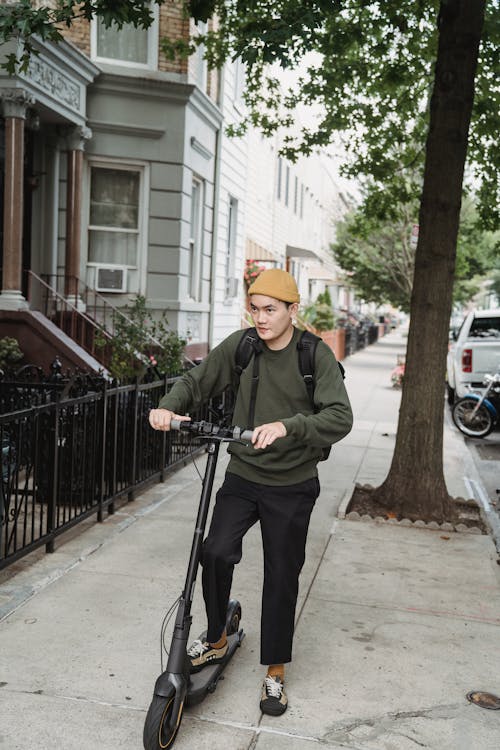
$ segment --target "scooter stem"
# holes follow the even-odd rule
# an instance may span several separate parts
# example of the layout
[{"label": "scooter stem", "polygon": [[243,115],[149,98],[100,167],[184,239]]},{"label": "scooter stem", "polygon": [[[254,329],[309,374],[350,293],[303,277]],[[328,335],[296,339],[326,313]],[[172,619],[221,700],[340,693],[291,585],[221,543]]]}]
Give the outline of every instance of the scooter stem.
[{"label": "scooter stem", "polygon": [[207,448],[208,456],[203,482],[202,491],[198,511],[186,578],[183,593],[183,597],[188,605],[187,610],[188,615],[194,594],[194,586],[196,579],[197,572],[201,557],[201,552],[203,540],[209,508],[218,455],[220,446],[220,441],[209,441]]},{"label": "scooter stem", "polygon": [[219,441],[214,440],[209,442],[207,447],[208,457],[204,475],[200,500],[184,588],[180,600],[173,632],[172,641],[166,672],[179,675],[183,674],[185,670],[186,651],[192,619],[190,614],[198,568],[200,562],[203,539],[207,520],[220,443]]}]

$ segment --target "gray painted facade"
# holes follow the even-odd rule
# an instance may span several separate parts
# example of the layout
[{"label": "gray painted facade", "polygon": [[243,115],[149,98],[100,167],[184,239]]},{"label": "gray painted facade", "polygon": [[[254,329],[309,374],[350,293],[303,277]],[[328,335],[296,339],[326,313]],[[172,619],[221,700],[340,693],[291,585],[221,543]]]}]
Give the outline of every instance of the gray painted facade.
[{"label": "gray painted facade", "polygon": [[[210,322],[214,217],[214,186],[217,140],[222,114],[212,100],[195,85],[184,81],[180,75],[102,64],[98,68],[70,43],[40,45],[40,57],[34,59],[27,74],[11,77],[0,75],[0,90],[25,89],[33,99],[26,118],[25,144],[33,190],[25,193],[25,212],[29,229],[25,237],[25,266],[37,274],[64,275],[66,246],[66,155],[71,146],[69,140],[77,127],[84,140],[84,162],[82,186],[80,279],[95,289],[99,266],[124,266],[126,282],[123,293],[103,293],[114,306],[129,304],[138,293],[146,296],[149,307],[159,312],[166,310],[171,327],[194,343],[208,344]],[[91,186],[93,170],[101,174],[128,175],[137,190],[136,211],[137,225],[129,241],[137,241],[135,256],[124,263],[96,258],[90,247],[91,225]]]}]

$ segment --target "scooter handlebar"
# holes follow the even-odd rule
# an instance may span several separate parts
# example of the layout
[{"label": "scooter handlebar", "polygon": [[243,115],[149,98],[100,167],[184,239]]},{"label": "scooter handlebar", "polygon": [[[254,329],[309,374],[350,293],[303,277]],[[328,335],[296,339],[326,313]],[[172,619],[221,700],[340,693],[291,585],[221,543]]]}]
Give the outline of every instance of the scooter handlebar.
[{"label": "scooter handlebar", "polygon": [[218,425],[203,421],[195,422],[172,419],[170,423],[170,429],[176,431],[187,431],[201,436],[214,437],[224,440],[234,440],[244,442],[251,442],[253,430],[245,430],[238,426],[234,426],[225,428]]}]

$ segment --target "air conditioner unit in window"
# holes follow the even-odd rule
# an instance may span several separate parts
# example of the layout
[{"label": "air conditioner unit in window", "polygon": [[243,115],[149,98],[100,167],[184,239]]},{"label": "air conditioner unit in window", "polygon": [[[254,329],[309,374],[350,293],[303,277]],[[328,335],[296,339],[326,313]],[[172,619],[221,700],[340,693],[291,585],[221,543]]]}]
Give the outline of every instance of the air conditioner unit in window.
[{"label": "air conditioner unit in window", "polygon": [[109,266],[96,266],[95,287],[96,291],[108,293],[122,293],[127,291],[127,267]]}]

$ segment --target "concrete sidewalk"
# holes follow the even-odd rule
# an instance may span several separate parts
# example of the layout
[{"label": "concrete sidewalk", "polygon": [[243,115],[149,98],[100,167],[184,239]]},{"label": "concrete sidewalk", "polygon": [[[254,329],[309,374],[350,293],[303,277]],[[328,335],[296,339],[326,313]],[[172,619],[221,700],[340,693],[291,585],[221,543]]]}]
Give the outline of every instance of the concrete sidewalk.
[{"label": "concrete sidewalk", "polygon": [[[242,603],[246,639],[215,692],[197,707],[187,710],[175,746],[179,750],[301,750],[350,748],[356,750],[497,750],[500,746],[500,711],[485,710],[468,702],[465,695],[474,689],[500,694],[500,572],[493,537],[340,519],[337,508],[352,492],[354,482],[377,484],[387,475],[394,444],[400,393],[390,387],[390,373],[406,341],[397,331],[346,360],[348,388],[355,412],[355,428],[320,468],[322,491],[313,515],[298,604],[294,661],[287,671],[288,712],[280,718],[262,717],[258,705],[263,669],[259,664],[259,632],[262,567],[259,530],[253,528],[245,539],[243,563],[235,570],[233,593]],[[92,526],[37,561],[25,560],[0,586],[0,748],[7,750],[141,750],[145,715],[159,668],[159,634],[163,615],[182,589],[200,489],[196,468],[190,465],[154,487],[101,524]],[[467,497],[471,486],[482,485],[462,437],[447,423],[445,427],[445,472],[450,493]],[[194,604],[193,637],[205,626],[200,590]],[[221,461],[218,474],[222,477],[225,461]]]}]

